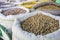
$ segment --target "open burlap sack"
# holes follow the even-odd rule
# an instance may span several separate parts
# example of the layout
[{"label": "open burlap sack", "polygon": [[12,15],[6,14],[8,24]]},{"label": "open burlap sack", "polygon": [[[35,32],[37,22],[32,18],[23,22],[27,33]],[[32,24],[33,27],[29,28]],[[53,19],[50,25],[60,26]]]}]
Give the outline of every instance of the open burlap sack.
[{"label": "open burlap sack", "polygon": [[22,30],[21,26],[21,22],[32,16],[36,15],[37,14],[41,14],[41,13],[45,15],[49,16],[57,20],[59,20],[59,28],[60,26],[60,17],[49,14],[51,13],[46,13],[41,11],[37,11],[35,12],[27,13],[18,17],[15,21],[13,25],[12,32],[14,33],[12,34],[16,36],[15,37],[19,40],[60,40],[60,29],[59,29],[56,31],[52,33],[50,33],[46,35],[42,36],[43,35],[38,35],[36,36],[35,34],[27,32]]},{"label": "open burlap sack", "polygon": [[[38,4],[36,4],[32,9],[32,11],[38,10],[36,9],[42,6],[49,5],[54,5],[58,7],[60,7],[60,4],[57,4],[53,2],[46,2]],[[60,16],[60,10],[52,10],[54,9],[50,10],[44,9],[39,9],[40,11],[44,11],[50,13],[54,15],[56,15]]]},{"label": "open burlap sack", "polygon": [[[14,21],[17,17],[21,15],[22,14],[14,15],[10,15],[6,16],[1,13],[0,14],[0,24],[1,24],[7,28],[8,30],[12,30],[12,26],[14,22]],[[10,9],[19,8],[26,10],[26,14],[27,13],[30,11],[26,8],[22,7],[15,6],[17,7],[12,7],[3,9],[1,10],[6,10]],[[24,13],[23,12],[23,14],[24,14]]]}]

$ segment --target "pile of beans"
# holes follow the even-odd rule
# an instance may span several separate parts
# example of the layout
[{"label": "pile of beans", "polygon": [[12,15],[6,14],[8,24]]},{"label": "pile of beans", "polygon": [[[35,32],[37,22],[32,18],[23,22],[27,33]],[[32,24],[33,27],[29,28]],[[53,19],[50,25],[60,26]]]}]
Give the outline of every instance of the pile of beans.
[{"label": "pile of beans", "polygon": [[25,21],[21,22],[21,28],[25,31],[29,32],[30,33],[34,33],[36,35],[45,35],[49,33],[51,33],[59,29],[59,21],[52,18],[48,16],[41,14],[37,14],[37,15],[27,18]]},{"label": "pile of beans", "polygon": [[41,6],[36,9],[38,10],[60,10],[60,7],[55,5],[43,5],[45,6]]},{"label": "pile of beans", "polygon": [[2,10],[2,14],[6,16],[9,15],[14,15],[24,13],[26,12],[26,10],[19,8],[13,8],[15,9],[11,9],[3,11]]}]

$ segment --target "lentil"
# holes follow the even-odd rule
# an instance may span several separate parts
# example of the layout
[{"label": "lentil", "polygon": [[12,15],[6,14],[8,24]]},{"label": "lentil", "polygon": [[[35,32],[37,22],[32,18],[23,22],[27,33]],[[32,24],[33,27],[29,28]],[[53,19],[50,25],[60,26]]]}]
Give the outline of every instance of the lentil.
[{"label": "lentil", "polygon": [[34,33],[36,35],[45,35],[49,33],[51,33],[59,29],[59,21],[52,18],[48,16],[41,14],[37,14],[37,15],[27,18],[25,21],[21,22],[21,28],[25,31],[32,33]]},{"label": "lentil", "polygon": [[7,11],[2,11],[2,14],[6,16],[9,15],[14,15],[24,13],[26,12],[26,10],[19,8],[13,8],[15,9],[5,10]]}]

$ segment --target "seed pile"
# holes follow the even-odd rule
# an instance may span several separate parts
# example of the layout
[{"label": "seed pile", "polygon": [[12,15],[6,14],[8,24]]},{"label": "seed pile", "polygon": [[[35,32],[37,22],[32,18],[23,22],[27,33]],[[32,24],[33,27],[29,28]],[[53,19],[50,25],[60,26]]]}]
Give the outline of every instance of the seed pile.
[{"label": "seed pile", "polygon": [[38,10],[60,10],[60,7],[53,5],[43,5],[45,6],[41,6],[36,9]]},{"label": "seed pile", "polygon": [[19,8],[13,8],[15,9],[5,10],[7,11],[2,11],[2,14],[6,15],[4,16],[10,15],[14,15],[24,13],[26,12],[26,10]]},{"label": "seed pile", "polygon": [[37,15],[27,18],[25,21],[21,22],[21,28],[25,31],[32,33],[34,33],[36,35],[43,35],[54,32],[55,31],[59,29],[59,21],[52,18],[48,16],[41,14],[37,14]]}]

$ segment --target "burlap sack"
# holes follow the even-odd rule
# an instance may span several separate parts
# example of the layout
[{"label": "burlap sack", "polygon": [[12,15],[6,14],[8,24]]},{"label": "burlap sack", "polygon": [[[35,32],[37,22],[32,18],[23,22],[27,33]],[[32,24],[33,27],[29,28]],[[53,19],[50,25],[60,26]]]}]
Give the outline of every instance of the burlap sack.
[{"label": "burlap sack", "polygon": [[20,23],[28,18],[37,14],[41,14],[41,13],[45,15],[49,16],[57,20],[59,20],[59,28],[60,26],[60,17],[49,14],[51,13],[47,13],[40,11],[35,11],[37,12],[27,13],[18,17],[15,21],[13,25],[12,31],[13,33],[13,35],[15,35],[17,39],[22,40],[60,40],[60,29],[52,33],[50,33],[46,35],[42,36],[43,35],[38,35],[36,36],[35,34],[24,31],[21,29],[21,24]]},{"label": "burlap sack", "polygon": [[[1,13],[0,14],[0,24],[1,24],[7,28],[8,30],[12,30],[12,26],[15,19],[20,15],[22,14],[14,15],[10,15],[6,16]],[[21,8],[27,11],[25,12],[28,13],[29,11],[29,10],[23,7],[16,7],[18,6],[14,7],[3,9],[1,10],[5,10],[17,8]]]},{"label": "burlap sack", "polygon": [[[58,4],[51,2],[45,2],[43,3],[37,4],[32,8],[32,12],[33,11],[37,10],[37,8],[42,6],[49,5],[54,5],[58,7],[60,7],[60,4]],[[50,13],[54,15],[56,15],[60,16],[60,10],[52,10],[42,9],[39,11],[44,11]]]}]

